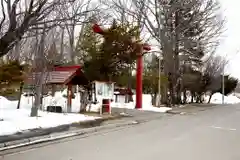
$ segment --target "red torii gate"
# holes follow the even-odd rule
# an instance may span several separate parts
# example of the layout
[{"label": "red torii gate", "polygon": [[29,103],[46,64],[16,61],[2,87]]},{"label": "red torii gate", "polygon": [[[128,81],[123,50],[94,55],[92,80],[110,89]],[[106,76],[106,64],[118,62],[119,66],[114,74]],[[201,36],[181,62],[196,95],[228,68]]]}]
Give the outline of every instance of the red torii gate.
[{"label": "red torii gate", "polygon": [[[136,82],[136,104],[135,108],[137,109],[141,109],[142,107],[142,82],[143,66],[143,51],[146,50],[146,51],[150,51],[151,49],[150,45],[146,43],[142,44],[137,42],[132,41],[131,43],[138,45],[140,49],[138,52],[140,52],[136,55],[138,55],[137,61],[137,65]],[[103,30],[98,24],[94,24],[92,28],[94,32],[100,34],[104,36],[105,34],[104,28]]]}]

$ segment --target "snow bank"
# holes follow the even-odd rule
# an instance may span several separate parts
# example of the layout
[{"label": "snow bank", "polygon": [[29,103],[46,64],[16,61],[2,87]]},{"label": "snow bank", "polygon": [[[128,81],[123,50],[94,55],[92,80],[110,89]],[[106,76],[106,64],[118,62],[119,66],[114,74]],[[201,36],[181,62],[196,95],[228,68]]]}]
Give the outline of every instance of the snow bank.
[{"label": "snow bank", "polygon": [[[6,98],[0,96],[0,135],[8,135],[29,130],[40,128],[45,128],[54,127],[62,125],[67,124],[100,118],[101,117],[96,117],[88,116],[81,114],[73,114],[75,113],[67,114],[54,113],[39,111],[39,117],[30,117],[31,108],[34,101],[34,97],[29,97],[21,96],[21,102],[20,109],[16,109],[17,107],[18,101],[10,101]],[[55,97],[49,96],[43,98],[43,107],[45,111],[48,105],[57,105],[62,106],[64,112],[66,112],[67,107],[66,106],[68,100],[62,96],[66,93],[65,89],[63,92],[56,92]],[[172,109],[171,108],[163,107],[158,108],[152,106],[151,101],[151,95],[143,95],[143,107],[141,110],[151,111],[158,112],[165,112]],[[111,103],[111,107],[126,108],[131,109],[135,109],[135,101],[136,98],[134,94],[133,98],[134,102],[128,103],[117,103],[115,102]],[[80,108],[80,94],[78,93],[72,101],[72,111],[78,113]],[[97,104],[92,104],[86,108],[90,111],[98,112],[101,106],[101,102]]]},{"label": "snow bank", "polygon": [[[14,134],[18,132],[22,132],[28,130],[40,128],[47,128],[54,127],[66,124],[68,124],[85,121],[88,120],[93,120],[98,118],[100,117],[85,116],[87,115],[79,114],[66,114],[54,113],[39,111],[39,117],[30,117],[30,113],[32,104],[32,98],[22,96],[21,105],[20,109],[16,109],[18,101],[10,101],[5,98],[0,96],[0,119],[2,119],[0,122],[0,135],[7,135]],[[48,97],[48,98],[44,100],[47,106],[47,102],[50,103],[52,97]],[[59,100],[55,102],[59,103]]]},{"label": "snow bank", "polygon": [[231,103],[229,102],[233,103],[231,104],[240,103],[240,99],[232,94],[231,94],[227,96],[228,98],[228,102]]},{"label": "snow bank", "polygon": [[[232,94],[231,94],[227,96],[224,96],[224,104],[233,104],[240,103],[240,99],[235,96]],[[214,94],[213,94],[212,98],[210,102],[210,103],[217,104],[222,104],[222,94],[220,93],[216,93]]]},{"label": "snow bank", "polygon": [[[61,92],[56,92],[54,97],[50,96],[44,97],[43,100],[43,107],[45,111],[49,105],[62,106],[63,112],[67,112],[67,98],[66,98],[63,96],[67,94],[67,93],[66,89]],[[80,109],[80,102],[81,96],[80,98],[80,93],[76,93],[74,99],[72,99],[72,112],[75,113],[79,113]]]},{"label": "snow bank", "polygon": [[[167,111],[172,109],[173,108],[163,107],[154,107],[151,102],[152,99],[150,94],[143,94],[142,107],[141,111],[142,110],[148,111],[159,112],[163,112],[161,113],[167,112]],[[135,109],[136,99],[136,95],[134,95],[133,98],[133,102],[127,103],[114,103],[116,102],[111,103],[111,107],[121,108],[134,109]]]},{"label": "snow bank", "polygon": [[13,134],[18,132],[22,132],[28,130],[40,128],[47,128],[54,127],[66,124],[70,124],[72,123],[95,119],[97,117],[84,116],[86,115],[78,114],[63,114],[51,113],[43,112],[39,111],[39,117],[29,117],[30,111],[31,110],[23,109],[18,110],[14,109],[16,110],[9,110],[5,111],[4,109],[3,114],[0,115],[0,116],[3,120],[4,121],[0,121],[0,135],[6,135]]},{"label": "snow bank", "polygon": [[[62,96],[67,93],[66,92],[65,90],[61,92],[56,92],[54,97],[51,96],[44,98],[43,103],[45,110],[48,105],[59,105],[63,107],[63,111],[66,112],[67,108],[66,106],[67,102],[67,99]],[[165,107],[160,107],[160,108],[152,106],[151,101],[151,95],[149,94],[143,94],[143,106],[142,110],[158,112],[165,112],[169,110],[171,110],[171,108]],[[134,94],[133,99],[134,102],[127,103],[113,102],[111,103],[111,107],[116,108],[122,108],[135,109],[136,96]],[[80,108],[80,100],[81,98],[79,93],[76,93],[74,99],[72,99],[72,112],[74,112],[78,113]],[[87,106],[87,111],[95,112],[99,112],[101,105],[101,101],[100,99],[100,103],[94,104]]]},{"label": "snow bank", "polygon": [[90,112],[100,112],[100,110],[101,104],[99,103],[97,104],[91,104],[87,106],[86,110]]}]

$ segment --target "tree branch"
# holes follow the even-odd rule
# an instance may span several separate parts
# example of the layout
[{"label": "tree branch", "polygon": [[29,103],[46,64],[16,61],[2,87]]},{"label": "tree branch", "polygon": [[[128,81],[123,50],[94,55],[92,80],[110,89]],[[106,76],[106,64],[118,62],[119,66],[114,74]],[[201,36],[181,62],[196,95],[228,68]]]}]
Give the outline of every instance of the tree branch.
[{"label": "tree branch", "polygon": [[3,2],[3,0],[1,0],[1,4],[2,12],[3,17],[0,23],[0,32],[1,30],[1,29],[6,18],[5,9]]}]

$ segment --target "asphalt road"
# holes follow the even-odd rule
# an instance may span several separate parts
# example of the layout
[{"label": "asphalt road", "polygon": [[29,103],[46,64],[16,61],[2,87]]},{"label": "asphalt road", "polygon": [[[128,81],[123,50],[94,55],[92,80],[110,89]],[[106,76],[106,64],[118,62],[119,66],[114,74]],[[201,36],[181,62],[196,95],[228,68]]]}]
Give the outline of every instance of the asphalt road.
[{"label": "asphalt road", "polygon": [[225,106],[216,107],[207,110],[189,114],[169,116],[159,119],[152,120],[135,126],[122,128],[106,132],[102,132],[85,137],[77,137],[66,140],[63,140],[57,143],[52,143],[44,145],[39,145],[18,149],[14,151],[16,153],[7,154],[1,157],[0,160],[80,160],[78,159],[87,160],[160,160],[158,159],[167,160],[240,160],[240,105],[234,105],[232,106]]}]

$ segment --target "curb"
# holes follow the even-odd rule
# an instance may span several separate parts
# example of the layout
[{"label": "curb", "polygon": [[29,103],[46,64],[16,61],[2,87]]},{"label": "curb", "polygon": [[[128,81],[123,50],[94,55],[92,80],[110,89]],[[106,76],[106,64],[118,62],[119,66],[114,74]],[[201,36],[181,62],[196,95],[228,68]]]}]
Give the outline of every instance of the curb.
[{"label": "curb", "polygon": [[28,139],[36,137],[40,137],[56,133],[65,132],[72,130],[70,128],[80,129],[93,128],[91,127],[103,126],[103,122],[104,123],[107,121],[115,120],[120,119],[125,117],[121,115],[112,115],[114,116],[107,117],[103,117],[86,121],[75,122],[70,124],[64,124],[54,127],[44,128],[40,128],[32,129],[20,132],[12,135],[0,136],[0,148],[4,147],[3,143],[18,143],[22,141],[25,143],[26,140],[24,139]]},{"label": "curb", "polygon": [[57,140],[71,137],[76,136],[92,133],[97,132],[103,130],[115,128],[124,126],[140,124],[136,121],[131,121],[129,122],[115,124],[111,124],[103,126],[93,127],[92,128],[80,129],[72,131],[64,132],[60,133],[56,133],[45,136],[29,138],[20,140],[3,143],[0,143],[0,151],[2,151],[26,146],[35,144],[40,143]]},{"label": "curb", "polygon": [[174,110],[170,110],[165,113],[172,114],[183,114],[181,113],[183,112]]}]

